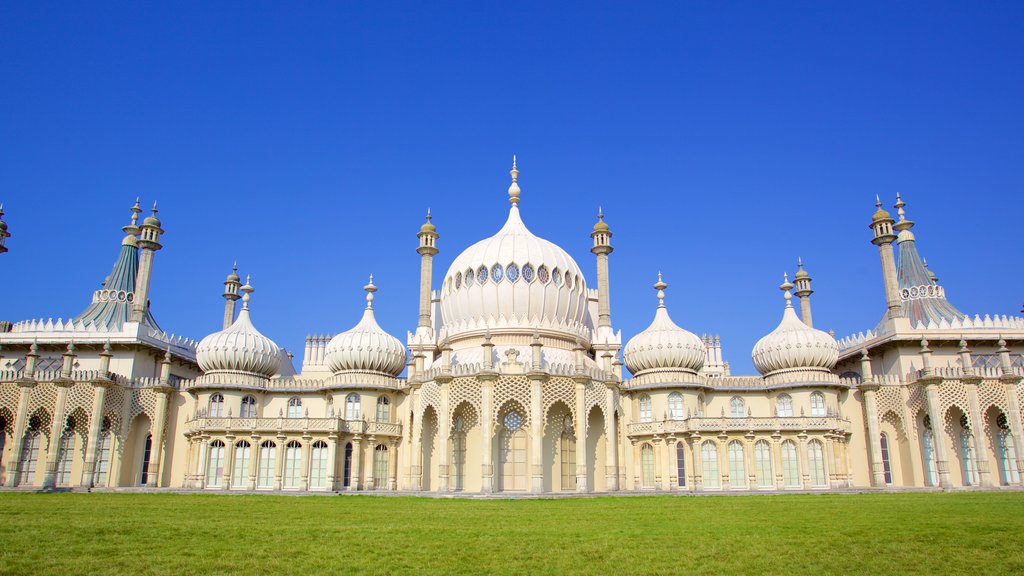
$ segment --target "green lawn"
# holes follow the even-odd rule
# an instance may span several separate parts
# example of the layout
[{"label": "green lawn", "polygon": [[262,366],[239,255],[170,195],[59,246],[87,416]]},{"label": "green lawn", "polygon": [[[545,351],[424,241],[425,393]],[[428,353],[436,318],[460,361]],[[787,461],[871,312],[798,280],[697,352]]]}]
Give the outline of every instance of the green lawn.
[{"label": "green lawn", "polygon": [[315,497],[164,494],[56,494],[0,493],[0,574],[170,574],[592,574],[1024,574],[1024,493],[944,493],[800,495],[736,497],[615,497],[549,500],[456,500],[407,497]]}]

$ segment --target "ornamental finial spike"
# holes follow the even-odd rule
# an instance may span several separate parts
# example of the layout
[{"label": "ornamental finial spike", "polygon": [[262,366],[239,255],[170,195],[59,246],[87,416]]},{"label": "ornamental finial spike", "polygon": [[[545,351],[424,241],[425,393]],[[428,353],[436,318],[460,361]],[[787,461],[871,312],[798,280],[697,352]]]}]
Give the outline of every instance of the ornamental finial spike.
[{"label": "ornamental finial spike", "polygon": [[785,293],[785,297],[788,307],[790,302],[791,296],[789,291],[793,289],[793,284],[789,282],[788,277],[788,273],[784,272],[784,282],[778,288]]},{"label": "ornamental finial spike", "polygon": [[659,308],[663,308],[665,295],[664,291],[667,287],[667,283],[663,282],[662,274],[659,270],[658,275],[658,280],[653,286],[657,291],[657,295],[659,302]]},{"label": "ornamental finial spike", "polygon": [[250,284],[251,276],[247,275],[245,284],[238,289],[243,293],[242,301],[243,299],[243,310],[248,310],[248,304],[251,299],[250,294],[256,290]]},{"label": "ornamental finial spike", "polygon": [[431,213],[431,209],[428,207],[426,215],[426,218],[427,222],[431,222],[432,217]]},{"label": "ornamental finial spike", "polygon": [[373,276],[371,273],[369,276],[369,283],[362,288],[367,292],[366,300],[367,304],[366,309],[372,309],[372,303],[374,299],[374,294],[378,289],[373,282]]},{"label": "ornamental finial spike", "polygon": [[513,165],[510,173],[512,181],[508,191],[510,203],[515,206],[520,202],[520,194],[521,192],[517,182],[519,173],[516,163],[516,157],[514,154],[513,159]]}]

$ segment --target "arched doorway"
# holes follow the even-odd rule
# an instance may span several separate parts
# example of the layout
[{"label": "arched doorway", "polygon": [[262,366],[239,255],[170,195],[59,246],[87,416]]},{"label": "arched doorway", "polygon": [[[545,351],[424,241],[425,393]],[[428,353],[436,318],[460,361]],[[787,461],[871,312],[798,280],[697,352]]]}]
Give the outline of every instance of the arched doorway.
[{"label": "arched doorway", "polygon": [[509,410],[504,413],[500,422],[499,447],[498,453],[499,489],[503,491],[525,491],[528,487],[528,438],[525,428],[526,420],[518,407]]}]

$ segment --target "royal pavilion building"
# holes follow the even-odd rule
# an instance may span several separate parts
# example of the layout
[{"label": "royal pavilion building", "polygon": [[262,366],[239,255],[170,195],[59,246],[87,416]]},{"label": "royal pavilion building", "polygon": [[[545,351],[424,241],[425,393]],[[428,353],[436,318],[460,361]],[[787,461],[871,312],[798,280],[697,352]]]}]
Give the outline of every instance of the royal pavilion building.
[{"label": "royal pavilion building", "polygon": [[[779,320],[751,350],[757,375],[732,375],[717,337],[696,336],[672,320],[667,284],[658,274],[648,328],[624,341],[612,322],[609,292],[610,227],[600,216],[590,235],[596,263],[596,289],[571,253],[529,231],[520,212],[519,171],[512,164],[508,218],[495,234],[463,250],[440,279],[432,273],[439,235],[429,216],[418,232],[420,279],[418,320],[404,342],[381,329],[374,317],[377,287],[370,276],[362,317],[356,325],[331,337],[307,337],[301,363],[257,328],[261,303],[235,270],[225,279],[223,329],[197,340],[167,334],[149,307],[150,279],[164,229],[155,209],[139,223],[141,210],[137,202],[110,274],[82,312],[71,319],[0,322],[0,483],[13,489],[140,487],[219,491],[392,491],[438,493],[685,492],[989,487],[1020,486],[1024,457],[1024,318],[965,314],[953,305],[920,256],[904,202],[897,196],[895,217],[878,203],[869,225],[880,256],[886,308],[871,329],[839,340],[812,325],[811,278],[802,265],[781,285]],[[0,207],[0,255],[10,234]]]}]

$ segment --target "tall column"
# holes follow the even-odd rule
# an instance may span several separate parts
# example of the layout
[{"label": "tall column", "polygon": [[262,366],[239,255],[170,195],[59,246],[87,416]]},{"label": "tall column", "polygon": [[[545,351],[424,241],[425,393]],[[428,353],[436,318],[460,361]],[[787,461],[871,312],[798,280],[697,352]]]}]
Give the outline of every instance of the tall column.
[{"label": "tall column", "polygon": [[389,445],[389,455],[388,490],[397,490],[397,484],[398,442],[397,438],[391,438]]},{"label": "tall column", "polygon": [[777,430],[772,436],[772,441],[771,445],[772,451],[773,469],[775,476],[775,485],[777,490],[781,490],[784,488],[785,484],[784,474],[782,465],[781,444],[781,435]]},{"label": "tall column", "polygon": [[927,411],[932,424],[934,447],[940,486],[944,488],[952,487],[950,476],[948,454],[946,444],[946,436],[944,432],[944,422],[940,406],[938,388],[941,381],[941,377],[932,376],[924,382]]},{"label": "tall column", "polygon": [[540,493],[544,492],[543,437],[542,390],[545,374],[538,372],[531,372],[529,376],[531,389],[530,402],[531,426],[531,448],[530,452],[531,466],[531,492]]},{"label": "tall column", "polygon": [[575,424],[576,444],[576,492],[588,492],[587,479],[587,419],[585,400],[585,389],[589,382],[587,378],[576,376],[576,420]]},{"label": "tall column", "polygon": [[68,390],[74,383],[71,378],[75,356],[75,348],[73,343],[69,343],[66,351],[63,355],[63,366],[60,378],[54,381],[57,391],[56,399],[48,449],[46,455],[46,464],[43,487],[48,489],[56,486],[56,480],[59,451],[62,436],[66,426],[66,403]]},{"label": "tall column", "polygon": [[329,490],[334,491],[337,489],[336,484],[337,451],[338,449],[338,438],[337,434],[332,434],[329,438],[328,469],[327,484]]},{"label": "tall column", "polygon": [[862,381],[859,387],[862,392],[864,400],[863,407],[868,437],[865,442],[868,448],[868,452],[872,486],[881,487],[885,486],[884,469],[881,452],[879,422],[878,418],[876,393],[880,386],[874,379],[868,352],[865,348],[861,353],[860,362]]},{"label": "tall column", "polygon": [[619,484],[618,461],[618,439],[616,423],[614,399],[614,389],[610,386],[606,388],[605,409],[606,466],[606,489],[609,491],[618,491],[620,488]]},{"label": "tall column", "polygon": [[[30,400],[30,395],[35,383],[29,376],[18,382],[20,394],[15,423],[12,450],[6,482],[7,487],[14,487],[18,485],[18,481],[24,437],[28,421],[27,411]],[[26,375],[35,372],[26,370]]]},{"label": "tall column", "polygon": [[[411,432],[411,436],[412,462],[410,480],[410,489],[418,491],[422,489],[423,485],[422,480],[423,473],[422,466],[423,448],[422,441],[423,419],[426,411],[419,409],[422,404],[421,390],[415,387],[410,393],[414,416]],[[367,448],[371,453],[374,448],[371,443]]]},{"label": "tall column", "polygon": [[700,446],[702,439],[698,432],[694,432],[690,440],[692,456],[691,460],[693,472],[693,491],[703,491],[703,465]]},{"label": "tall column", "polygon": [[449,440],[451,427],[449,402],[450,394],[450,376],[439,376],[438,382],[439,386],[440,404],[438,412],[438,430],[439,478],[437,490],[441,492],[446,492],[450,491],[449,479],[450,457],[450,445]]},{"label": "tall column", "polygon": [[418,328],[431,328],[431,311],[432,257],[438,253],[436,242],[439,236],[436,232],[436,228],[431,222],[432,217],[428,208],[426,220],[418,234],[419,242],[417,252],[421,257],[420,285],[419,296],[419,313]]},{"label": "tall column", "polygon": [[887,306],[887,318],[897,318],[903,315],[901,299],[900,300],[897,275],[893,250],[893,242],[898,238],[893,232],[893,225],[895,221],[888,212],[881,208],[881,202],[879,198],[876,203],[877,209],[873,217],[870,227],[874,233],[873,243],[879,248]]},{"label": "tall column", "polygon": [[228,490],[232,487],[231,483],[233,476],[235,461],[235,436],[229,432],[225,437],[224,462],[221,484],[221,490]]},{"label": "tall column", "polygon": [[153,472],[149,475],[147,485],[151,487],[160,487],[162,483],[164,442],[168,407],[169,401],[168,397],[174,390],[169,384],[171,361],[170,349],[168,349],[161,363],[160,385],[152,390],[156,396],[156,405],[152,433],[150,468]]},{"label": "tall column", "polygon": [[137,275],[136,286],[130,320],[134,322],[141,322],[145,316],[148,303],[154,255],[162,246],[159,242],[160,237],[164,232],[160,220],[156,217],[157,211],[156,203],[154,203],[151,216],[146,218],[140,228],[140,237],[138,244],[140,251],[139,267]]},{"label": "tall column", "polygon": [[275,462],[274,490],[280,491],[283,487],[283,479],[284,463],[286,451],[285,447],[286,437],[282,434],[277,435]]},{"label": "tall column", "polygon": [[493,387],[497,378],[496,374],[484,373],[480,375],[481,397],[480,431],[481,437],[481,457],[482,461],[481,472],[481,492],[486,493],[494,492],[494,464],[492,452],[493,435],[492,431],[493,409]]},{"label": "tall column", "polygon": [[352,440],[353,448],[351,466],[351,475],[349,488],[352,492],[360,490],[361,480],[362,456],[362,436],[357,434]]},{"label": "tall column", "polygon": [[209,443],[209,438],[204,436],[200,438],[198,470],[198,476],[197,487],[201,489],[205,488],[206,482],[206,468],[208,464],[207,452]]},{"label": "tall column", "polygon": [[610,241],[612,234],[609,227],[603,220],[603,211],[599,209],[598,220],[591,235],[594,244],[591,251],[597,256],[598,304],[598,327],[611,327],[610,316],[610,299],[609,286],[608,257],[613,250]]},{"label": "tall column", "polygon": [[84,488],[92,488],[94,484],[95,469],[98,456],[99,437],[102,429],[103,414],[106,394],[108,387],[113,383],[109,380],[93,380],[94,393],[93,404],[91,413],[89,434],[87,441],[81,480],[79,484]]},{"label": "tall column", "polygon": [[800,449],[798,460],[800,464],[801,472],[802,487],[808,490],[811,486],[808,452],[808,437],[807,433],[802,431],[798,436],[799,442],[799,451]]},{"label": "tall column", "polygon": [[[375,482],[376,453],[377,441],[375,435],[370,435],[366,440],[366,458],[368,461],[368,466],[365,467],[364,485],[364,489],[370,490],[371,489],[375,490],[379,488]],[[419,484],[416,489],[422,491],[422,484]]]},{"label": "tall column", "polygon": [[[1005,340],[1001,339],[998,342],[999,348],[997,352],[1000,359],[1001,374],[1000,379],[1004,386],[1007,399],[1007,417],[1014,443],[1015,454],[1009,455],[1016,460],[1017,470],[1021,473],[1018,475],[1024,477],[1024,427],[1022,423],[1020,403],[1016,390],[1022,379],[1013,373],[1010,357],[1010,351],[1007,347]],[[1024,484],[1024,479],[1017,484]]]},{"label": "tall column", "polygon": [[744,450],[747,476],[747,481],[748,489],[755,490],[758,488],[757,479],[757,471],[755,453],[755,437],[752,432],[748,432],[745,436]]},{"label": "tall column", "polygon": [[303,491],[308,491],[309,487],[309,478],[311,465],[310,458],[312,439],[310,435],[304,435],[303,440],[301,454],[301,478],[300,489]]},{"label": "tall column", "polygon": [[668,436],[664,438],[664,446],[662,450],[663,458],[662,457],[663,475],[663,489],[667,491],[675,490],[677,481],[677,469],[674,465],[675,460],[673,452],[674,452],[676,439],[674,436]]},{"label": "tall column", "polygon": [[981,486],[986,487],[992,486],[992,476],[988,457],[988,453],[981,439],[983,435],[982,417],[978,395],[978,385],[983,379],[979,376],[965,376],[961,380],[967,393],[969,415],[971,430],[970,438],[972,443]]},{"label": "tall column", "polygon": [[253,491],[256,489],[259,463],[262,447],[260,446],[261,438],[258,434],[253,434],[250,439],[250,460],[248,474],[248,490]]}]

